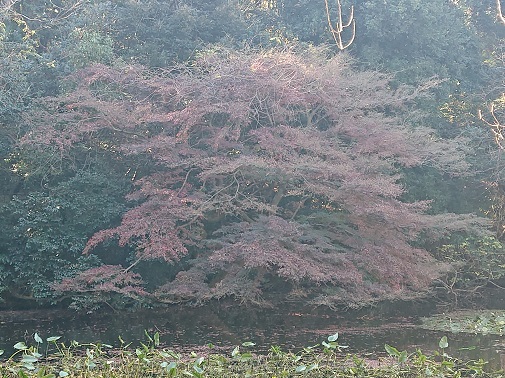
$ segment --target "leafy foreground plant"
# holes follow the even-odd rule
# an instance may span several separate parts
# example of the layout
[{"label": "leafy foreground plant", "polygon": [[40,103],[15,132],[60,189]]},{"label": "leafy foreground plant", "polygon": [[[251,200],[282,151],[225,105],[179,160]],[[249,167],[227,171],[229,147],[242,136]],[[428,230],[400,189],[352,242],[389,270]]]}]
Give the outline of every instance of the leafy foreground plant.
[{"label": "leafy foreground plant", "polygon": [[121,346],[117,348],[104,344],[83,344],[73,341],[69,345],[59,342],[60,336],[50,337],[44,342],[37,333],[34,337],[35,344],[29,347],[24,341],[14,345],[16,352],[0,365],[0,376],[21,378],[30,377],[44,378],[67,377],[181,377],[267,377],[271,378],[292,377],[470,377],[504,377],[501,372],[488,373],[482,370],[486,363],[482,360],[474,361],[462,361],[445,354],[448,342],[445,336],[439,342],[440,350],[426,356],[419,350],[410,354],[405,351],[400,351],[389,345],[384,345],[388,356],[375,360],[369,360],[355,355],[342,353],[346,347],[338,343],[338,333],[330,336],[320,344],[304,348],[298,352],[286,352],[277,346],[272,346],[267,355],[255,354],[249,349],[256,345],[251,342],[245,342],[233,349],[231,353],[217,352],[213,351],[214,346],[210,345],[198,352],[180,353],[160,346],[159,332],[151,336],[146,332],[147,342],[141,343],[139,347],[133,348],[120,338]]}]

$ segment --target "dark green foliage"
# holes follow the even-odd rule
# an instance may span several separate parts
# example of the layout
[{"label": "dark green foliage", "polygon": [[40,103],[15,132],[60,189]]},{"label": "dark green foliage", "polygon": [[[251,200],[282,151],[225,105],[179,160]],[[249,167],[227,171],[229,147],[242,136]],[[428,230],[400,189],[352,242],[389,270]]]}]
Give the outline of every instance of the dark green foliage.
[{"label": "dark green foliage", "polygon": [[318,45],[322,43],[333,43],[332,37],[328,29],[324,4],[323,0],[316,6],[312,6],[309,0],[284,0],[282,1],[271,1],[271,7],[265,6],[265,2],[243,1],[249,5],[246,9],[246,14],[257,19],[259,24],[263,26],[264,35],[259,34],[255,39],[255,42],[262,45],[271,43],[280,44],[293,40]]},{"label": "dark green foliage", "polygon": [[414,84],[434,75],[449,79],[453,89],[460,85],[468,89],[479,80],[479,69],[481,65],[480,46],[476,31],[469,22],[469,17],[464,7],[453,2],[435,0],[425,1],[415,0],[367,1],[357,5],[357,16],[360,27],[360,33],[354,46],[363,63],[376,67],[381,67],[395,73],[402,82]]},{"label": "dark green foliage", "polygon": [[436,170],[429,167],[417,167],[406,170],[403,178],[405,185],[408,189],[403,198],[408,201],[421,200],[427,200],[431,201],[429,212],[433,214],[437,214],[447,212],[462,214],[464,213],[475,212],[489,207],[489,200],[486,195],[486,190],[482,183],[467,177],[455,177]]},{"label": "dark green foliage", "polygon": [[88,237],[98,229],[116,220],[125,209],[122,198],[128,186],[120,178],[99,173],[80,172],[73,177],[47,190],[30,192],[27,196],[13,198],[11,202],[1,208],[0,219],[2,232],[0,242],[0,271],[2,275],[0,285],[16,295],[34,299],[46,299],[51,296],[49,286],[54,280],[58,280],[99,264],[96,256],[80,256]]},{"label": "dark green foliage", "polygon": [[0,66],[2,67],[0,73],[0,134],[3,140],[6,136],[11,138],[15,134],[15,130],[10,130],[8,125],[19,118],[20,114],[25,107],[26,103],[29,99],[30,89],[30,84],[27,77],[34,64],[35,50],[34,41],[30,39],[31,33],[27,25],[20,20],[9,19],[0,9]]},{"label": "dark green foliage", "polygon": [[88,1],[85,7],[81,4],[67,19],[61,21],[60,27],[52,31],[53,35],[48,43],[46,53],[52,55],[58,63],[69,69],[79,68],[91,63],[111,63],[115,58],[130,63],[139,63],[153,67],[164,67],[175,62],[189,59],[197,52],[205,48],[207,44],[220,42],[227,43],[234,40],[245,40],[251,37],[250,21],[243,18],[238,2],[218,0],[199,2],[176,0],[165,1],[153,0],[140,2],[124,0],[125,1]]}]

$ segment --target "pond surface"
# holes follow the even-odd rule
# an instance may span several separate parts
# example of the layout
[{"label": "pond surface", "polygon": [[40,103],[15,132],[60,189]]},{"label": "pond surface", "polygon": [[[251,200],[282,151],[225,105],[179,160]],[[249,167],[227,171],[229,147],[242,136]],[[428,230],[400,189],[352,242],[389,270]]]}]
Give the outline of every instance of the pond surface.
[{"label": "pond surface", "polygon": [[57,310],[23,311],[0,311],[0,349],[5,349],[8,355],[12,350],[12,345],[19,341],[23,341],[32,346],[35,331],[44,339],[51,336],[62,336],[62,340],[68,342],[75,340],[81,343],[98,342],[120,346],[119,335],[126,342],[135,345],[144,340],[146,329],[151,335],[159,331],[161,343],[170,348],[187,350],[211,343],[217,346],[231,349],[245,341],[251,341],[257,344],[252,350],[258,352],[265,352],[273,345],[281,346],[283,350],[294,350],[319,343],[338,331],[340,344],[350,346],[345,352],[356,352],[372,357],[384,355],[384,344],[390,344],[401,350],[413,352],[419,347],[424,353],[437,350],[440,337],[447,335],[449,342],[448,353],[453,356],[468,359],[484,358],[492,368],[501,368],[501,355],[505,353],[505,339],[498,335],[480,335],[426,330],[419,327],[419,318],[438,312],[432,304],[387,304],[370,309],[338,313],[316,309],[297,310],[293,309],[275,310],[262,310],[244,309],[232,304],[201,308],[186,308],[174,307],[169,309],[143,310],[134,313],[80,314],[70,311]]}]

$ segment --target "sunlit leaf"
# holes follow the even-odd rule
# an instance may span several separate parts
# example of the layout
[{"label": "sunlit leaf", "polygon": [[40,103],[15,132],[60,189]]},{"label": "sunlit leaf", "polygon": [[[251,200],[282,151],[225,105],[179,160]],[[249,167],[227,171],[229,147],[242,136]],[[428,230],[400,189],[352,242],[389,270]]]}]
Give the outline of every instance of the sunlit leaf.
[{"label": "sunlit leaf", "polygon": [[253,358],[253,355],[251,353],[247,352],[248,353],[244,353],[240,355],[240,359],[243,361],[249,360]]},{"label": "sunlit leaf", "polygon": [[307,367],[306,365],[302,365],[298,366],[295,370],[295,372],[299,373],[304,371],[308,368]]},{"label": "sunlit leaf", "polygon": [[38,358],[34,356],[30,355],[23,355],[21,362],[24,363],[33,363],[38,361]]},{"label": "sunlit leaf", "polygon": [[144,334],[146,337],[148,341],[153,342],[153,340],[151,336],[149,334],[147,330],[144,330]]},{"label": "sunlit leaf", "polygon": [[177,363],[173,362],[167,363],[168,362],[163,362],[161,365],[161,367],[165,369],[169,372],[174,371],[177,367]]},{"label": "sunlit leaf", "polygon": [[238,346],[236,346],[233,350],[231,354],[233,358],[234,357],[235,357],[240,354],[240,350]]},{"label": "sunlit leaf", "polygon": [[404,363],[406,362],[408,358],[407,351],[402,351],[399,356],[398,358],[398,362],[400,363]]},{"label": "sunlit leaf", "polygon": [[34,336],[34,340],[37,341],[35,342],[39,344],[43,343],[43,341],[38,334],[39,333],[35,333]]},{"label": "sunlit leaf", "polygon": [[193,368],[198,374],[201,374],[205,371],[202,368],[196,365],[194,365]]},{"label": "sunlit leaf", "polygon": [[16,349],[21,350],[25,350],[29,348],[25,345],[25,343],[23,342],[20,342],[16,343],[13,347]]},{"label": "sunlit leaf", "polygon": [[22,365],[24,366],[23,367],[28,370],[34,370],[36,369],[34,365],[30,363],[26,363]]},{"label": "sunlit leaf", "polygon": [[86,354],[89,359],[93,359],[94,358],[94,354],[93,350],[89,349],[88,347],[86,350]]},{"label": "sunlit leaf", "polygon": [[336,333],[332,335],[327,338],[329,342],[334,342],[338,339],[339,335],[340,334]]},{"label": "sunlit leaf", "polygon": [[387,353],[391,356],[395,357],[399,357],[400,356],[400,352],[394,347],[387,344],[385,344],[385,349]]},{"label": "sunlit leaf", "polygon": [[96,367],[96,364],[92,361],[88,361],[86,364],[86,366],[90,369],[92,369]]}]

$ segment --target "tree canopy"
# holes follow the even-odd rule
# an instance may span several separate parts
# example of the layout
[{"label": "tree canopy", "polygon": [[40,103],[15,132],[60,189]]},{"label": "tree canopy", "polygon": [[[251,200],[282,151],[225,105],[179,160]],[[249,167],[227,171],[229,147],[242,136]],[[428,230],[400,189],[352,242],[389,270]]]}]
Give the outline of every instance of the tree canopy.
[{"label": "tree canopy", "polygon": [[[494,7],[477,1],[452,2],[404,0],[324,3],[316,6],[305,1],[189,1],[15,0],[3,5],[0,22],[0,57],[5,68],[0,74],[0,178],[6,188],[0,199],[0,284],[6,300],[25,299],[92,308],[105,303],[117,307],[146,303],[200,303],[224,297],[266,304],[280,297],[314,304],[356,306],[387,298],[409,298],[429,291],[434,281],[454,272],[454,255],[440,255],[467,237],[489,237],[491,220],[501,228],[495,189],[501,186],[496,148],[484,120],[493,127],[493,116],[501,116],[502,27]],[[490,113],[476,111],[486,102],[494,104]]]}]

